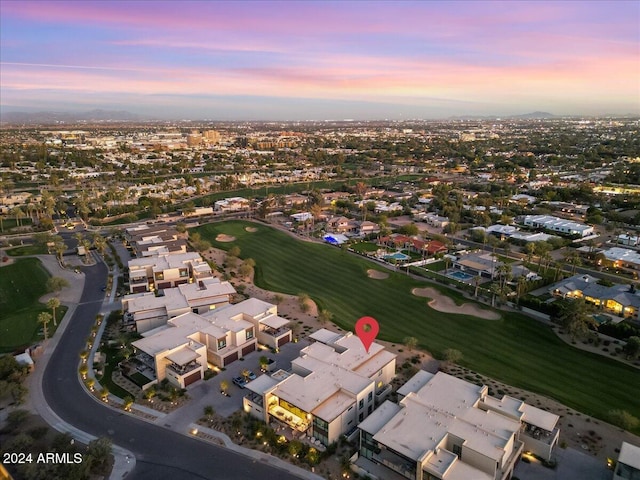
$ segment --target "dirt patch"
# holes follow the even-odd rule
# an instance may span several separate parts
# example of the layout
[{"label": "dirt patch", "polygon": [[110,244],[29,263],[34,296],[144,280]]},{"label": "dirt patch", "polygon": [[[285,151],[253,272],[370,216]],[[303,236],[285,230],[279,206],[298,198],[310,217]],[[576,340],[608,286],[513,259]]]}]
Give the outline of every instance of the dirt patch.
[{"label": "dirt patch", "polygon": [[465,303],[461,305],[457,305],[451,298],[430,287],[424,288],[414,288],[411,293],[417,296],[430,298],[428,305],[435,310],[445,313],[449,313],[469,315],[488,320],[497,320],[501,318],[499,314],[493,311],[483,309],[473,304]]},{"label": "dirt patch", "polygon": [[249,232],[250,233],[254,233],[258,231],[259,230],[255,227],[245,227],[245,231]]},{"label": "dirt patch", "polygon": [[367,272],[369,278],[380,280],[386,279],[390,276],[389,275],[388,273],[372,269],[367,270]]},{"label": "dirt patch", "polygon": [[217,235],[215,240],[222,243],[226,243],[235,241],[236,239],[235,237],[230,235],[224,234],[221,234]]}]

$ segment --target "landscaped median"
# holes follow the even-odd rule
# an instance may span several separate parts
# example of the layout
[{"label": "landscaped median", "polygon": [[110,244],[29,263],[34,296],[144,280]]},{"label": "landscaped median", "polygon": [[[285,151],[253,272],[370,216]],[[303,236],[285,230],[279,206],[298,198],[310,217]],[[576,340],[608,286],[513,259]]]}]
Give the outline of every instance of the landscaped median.
[{"label": "landscaped median", "polygon": [[[462,351],[464,366],[509,384],[550,396],[577,410],[606,420],[611,410],[626,410],[636,417],[640,417],[640,405],[637,401],[637,387],[640,383],[640,371],[610,359],[574,349],[560,341],[550,328],[518,313],[503,313],[500,320],[486,321],[467,315],[439,312],[429,307],[426,299],[412,295],[412,290],[425,284],[400,273],[390,272],[389,278],[383,281],[370,278],[367,272],[374,265],[365,259],[328,245],[300,241],[273,228],[255,223],[239,221],[230,221],[201,226],[194,230],[215,247],[227,250],[235,245],[239,246],[243,257],[256,260],[255,285],[268,290],[291,294],[307,292],[316,303],[334,314],[334,322],[343,328],[352,330],[356,320],[365,315],[373,316],[380,322],[380,339],[401,343],[403,338],[412,336],[417,338],[421,347],[440,357],[448,347]],[[457,304],[470,302],[458,293],[439,286],[433,286],[454,299]],[[235,237],[236,241],[222,243],[215,240],[221,234]],[[249,234],[245,228],[250,226],[259,230]]]}]

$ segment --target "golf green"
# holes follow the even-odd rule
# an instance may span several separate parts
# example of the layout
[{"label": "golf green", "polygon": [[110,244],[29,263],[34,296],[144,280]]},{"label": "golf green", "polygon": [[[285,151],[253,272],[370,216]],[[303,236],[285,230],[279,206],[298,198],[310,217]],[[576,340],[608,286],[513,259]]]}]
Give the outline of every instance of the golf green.
[{"label": "golf green", "polygon": [[[520,314],[501,312],[502,320],[490,321],[464,315],[442,313],[427,307],[427,299],[411,295],[412,288],[426,285],[394,271],[386,280],[370,279],[366,273],[372,266],[371,262],[332,246],[304,241],[262,224],[238,221],[202,225],[195,230],[216,247],[227,250],[235,245],[241,248],[241,258],[252,258],[256,261],[255,282],[261,288],[290,294],[307,293],[323,308],[333,313],[335,322],[343,328],[352,329],[357,319],[366,315],[375,317],[380,325],[380,338],[400,344],[406,336],[416,336],[421,347],[438,356],[448,347],[462,351],[463,359],[460,363],[474,370],[509,384],[547,395],[587,414],[605,419],[608,411],[615,409],[625,410],[640,418],[640,371],[611,359],[572,348],[558,339],[549,327]],[[220,243],[214,239],[220,234],[232,235],[236,242]],[[444,288],[445,293],[460,301],[459,295]],[[255,233],[245,230],[246,226],[256,227]]]}]

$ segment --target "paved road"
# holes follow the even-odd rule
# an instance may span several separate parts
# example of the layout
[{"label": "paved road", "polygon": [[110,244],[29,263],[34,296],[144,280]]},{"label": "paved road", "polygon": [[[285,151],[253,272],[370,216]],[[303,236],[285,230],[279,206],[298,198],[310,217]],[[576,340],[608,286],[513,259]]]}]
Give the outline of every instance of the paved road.
[{"label": "paved road", "polygon": [[85,392],[77,377],[79,355],[102,304],[104,294],[99,287],[105,283],[107,271],[103,263],[90,267],[85,267],[86,281],[81,300],[44,373],[42,389],[48,405],[61,419],[79,429],[96,436],[109,436],[114,443],[131,451],[136,457],[136,467],[127,478],[146,480],[168,479],[187,480],[205,479],[218,480],[274,479],[291,480],[299,477],[222,448],[207,444],[161,427],[144,422],[102,405]]}]

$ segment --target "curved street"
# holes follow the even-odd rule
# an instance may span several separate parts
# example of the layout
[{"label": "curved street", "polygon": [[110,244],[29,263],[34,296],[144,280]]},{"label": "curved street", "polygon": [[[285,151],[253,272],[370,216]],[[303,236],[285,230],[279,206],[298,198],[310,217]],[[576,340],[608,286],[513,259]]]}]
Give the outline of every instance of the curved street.
[{"label": "curved street", "polygon": [[103,436],[109,437],[115,444],[132,452],[136,458],[136,467],[126,478],[146,480],[168,478],[182,480],[208,479],[215,480],[243,480],[253,478],[265,479],[292,480],[299,478],[287,472],[234,452],[140,420],[101,404],[85,391],[78,378],[79,353],[84,346],[96,316],[99,312],[105,297],[99,286],[106,283],[107,269],[103,263],[83,268],[86,276],[85,285],[80,302],[71,317],[70,321],[45,369],[42,384],[43,395],[48,405],[61,419],[82,431],[98,437]]}]

